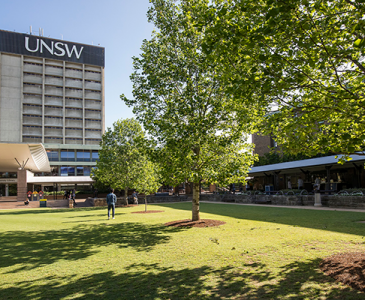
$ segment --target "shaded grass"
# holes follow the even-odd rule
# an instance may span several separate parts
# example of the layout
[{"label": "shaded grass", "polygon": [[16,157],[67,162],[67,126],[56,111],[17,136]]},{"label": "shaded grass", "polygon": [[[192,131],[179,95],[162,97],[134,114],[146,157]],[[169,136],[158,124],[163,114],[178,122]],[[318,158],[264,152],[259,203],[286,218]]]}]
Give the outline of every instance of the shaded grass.
[{"label": "shaded grass", "polygon": [[347,251],[364,251],[365,246],[363,237],[365,225],[357,222],[365,219],[363,213],[314,211],[268,207],[259,207],[201,203],[201,217],[226,221],[225,225],[213,228],[176,228],[166,227],[162,224],[175,220],[188,219],[191,215],[191,203],[155,205],[150,209],[165,210],[161,214],[131,214],[144,207],[118,208],[115,220],[106,221],[106,209],[34,210],[0,211],[0,299],[303,299],[363,299],[363,294],[333,281],[319,270],[319,264],[322,258],[332,254]]}]

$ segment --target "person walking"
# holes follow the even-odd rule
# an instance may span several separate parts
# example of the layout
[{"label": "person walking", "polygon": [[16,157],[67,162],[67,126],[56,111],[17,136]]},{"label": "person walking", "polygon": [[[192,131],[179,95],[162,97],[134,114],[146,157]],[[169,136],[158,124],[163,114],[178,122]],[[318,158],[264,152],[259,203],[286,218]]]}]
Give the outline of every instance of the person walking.
[{"label": "person walking", "polygon": [[107,195],[106,199],[108,207],[108,221],[110,218],[110,211],[112,208],[112,218],[115,219],[115,205],[117,201],[117,198],[115,194],[114,193],[114,189],[111,189],[111,192]]}]

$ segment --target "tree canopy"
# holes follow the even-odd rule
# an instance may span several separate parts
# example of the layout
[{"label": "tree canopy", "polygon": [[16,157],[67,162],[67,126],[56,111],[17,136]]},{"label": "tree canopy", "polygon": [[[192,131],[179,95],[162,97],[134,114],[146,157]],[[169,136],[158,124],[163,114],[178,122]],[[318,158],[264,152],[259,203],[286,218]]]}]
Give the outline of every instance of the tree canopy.
[{"label": "tree canopy", "polygon": [[136,188],[140,185],[144,188],[144,182],[143,180],[148,172],[150,178],[152,176],[145,150],[146,149],[145,134],[137,120],[133,119],[122,119],[113,123],[113,128],[108,128],[102,138],[101,147],[99,151],[99,160],[94,171],[94,178],[98,181],[113,188],[125,191],[125,203],[127,206],[128,189],[132,188]]},{"label": "tree canopy", "polygon": [[193,21],[204,15],[209,6],[209,0],[180,1],[166,0],[151,0],[152,6],[148,12],[148,18],[157,28],[150,40],[143,41],[141,56],[133,58],[134,70],[132,77],[134,99],[127,99],[124,95],[120,96],[126,104],[133,107],[133,112],[155,142],[156,146],[153,154],[161,166],[164,182],[174,184],[185,182],[193,182],[193,220],[199,220],[199,186],[202,181],[211,183],[244,181],[249,167],[253,161],[249,146],[243,133],[250,125],[246,118],[246,108],[225,93],[215,69],[202,50],[204,32],[197,30]]},{"label": "tree canopy", "polygon": [[[309,155],[328,152],[347,154],[359,153],[364,155],[365,143],[365,105],[364,98],[365,72],[364,57],[365,41],[364,24],[365,2],[361,0],[336,0],[332,1],[314,0],[261,0],[257,1],[241,0],[217,0],[205,13],[205,23],[198,19],[195,23],[197,28],[205,32],[205,40],[203,48],[225,84],[227,93],[239,99],[249,106],[255,103],[266,110],[266,117],[260,112],[256,129],[264,133],[272,133],[284,151],[292,154],[305,153]],[[278,107],[277,113],[270,113],[272,104]]]}]

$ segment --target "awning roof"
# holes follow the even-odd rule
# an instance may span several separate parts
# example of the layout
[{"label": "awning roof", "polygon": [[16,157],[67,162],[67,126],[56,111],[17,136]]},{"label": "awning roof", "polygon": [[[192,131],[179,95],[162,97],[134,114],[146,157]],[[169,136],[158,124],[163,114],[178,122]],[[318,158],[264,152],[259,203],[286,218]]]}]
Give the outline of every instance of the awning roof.
[{"label": "awning roof", "polygon": [[252,167],[249,172],[248,176],[261,176],[267,173],[281,171],[280,175],[281,174],[287,174],[296,172],[300,169],[302,169],[314,171],[323,170],[325,166],[334,166],[339,169],[344,168],[353,167],[353,163],[365,163],[365,156],[355,155],[351,155],[352,160],[349,161],[342,165],[338,163],[338,159],[335,158],[335,156],[329,156],[310,159],[288,162],[268,165],[255,167]]},{"label": "awning roof", "polygon": [[95,181],[89,176],[30,176],[28,175],[27,181],[28,183],[37,184],[51,184],[55,183],[60,184],[74,184],[89,183],[91,184]]},{"label": "awning roof", "polygon": [[50,172],[50,166],[47,154],[45,149],[42,144],[34,144],[12,143],[0,143],[0,172],[15,172],[21,167],[25,165],[24,169],[29,170],[33,172]]}]

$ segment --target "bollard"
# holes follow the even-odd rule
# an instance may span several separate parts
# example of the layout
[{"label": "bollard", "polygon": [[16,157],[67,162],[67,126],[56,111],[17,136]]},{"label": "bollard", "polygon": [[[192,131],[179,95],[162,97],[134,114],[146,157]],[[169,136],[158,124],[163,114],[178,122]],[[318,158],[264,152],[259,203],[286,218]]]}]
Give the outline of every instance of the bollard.
[{"label": "bollard", "polygon": [[319,193],[315,193],[314,196],[315,201],[314,205],[315,207],[319,207],[322,206],[321,199],[321,194]]}]

